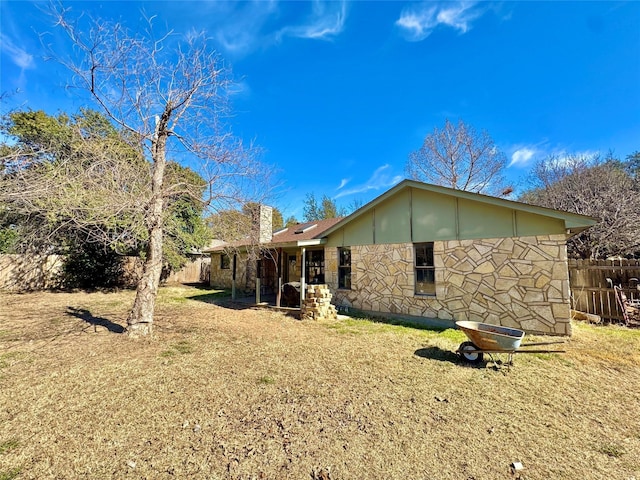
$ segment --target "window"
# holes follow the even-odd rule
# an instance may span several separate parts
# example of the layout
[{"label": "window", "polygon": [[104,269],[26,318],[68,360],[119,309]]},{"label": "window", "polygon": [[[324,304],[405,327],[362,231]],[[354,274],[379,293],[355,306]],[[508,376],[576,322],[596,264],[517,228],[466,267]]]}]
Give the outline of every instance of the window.
[{"label": "window", "polygon": [[309,284],[323,284],[325,280],[324,277],[324,250],[313,250],[307,252],[306,259],[306,282]]},{"label": "window", "polygon": [[349,247],[343,247],[338,249],[338,289],[351,289],[351,251]]},{"label": "window", "polygon": [[434,242],[414,244],[415,270],[415,293],[418,295],[435,295],[435,277],[434,254]]},{"label": "window", "polygon": [[230,264],[231,264],[229,255],[222,253],[220,259],[220,269],[230,269]]}]

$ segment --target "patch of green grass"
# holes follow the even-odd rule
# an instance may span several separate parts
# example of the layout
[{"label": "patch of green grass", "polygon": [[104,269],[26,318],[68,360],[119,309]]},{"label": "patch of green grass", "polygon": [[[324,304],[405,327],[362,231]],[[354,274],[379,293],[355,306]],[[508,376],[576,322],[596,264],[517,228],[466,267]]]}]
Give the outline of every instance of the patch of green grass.
[{"label": "patch of green grass", "polygon": [[230,298],[231,296],[231,291],[226,289],[221,290],[219,289],[214,289],[206,293],[196,295],[192,295],[184,298],[190,300],[195,300],[207,303],[215,303],[220,300]]},{"label": "patch of green grass", "polygon": [[259,383],[266,385],[270,385],[275,383],[275,379],[273,377],[266,375],[268,376],[263,376],[259,378]]},{"label": "patch of green grass", "polygon": [[20,467],[6,471],[0,471],[0,480],[12,480],[16,478],[20,475],[21,471]]},{"label": "patch of green grass", "polygon": [[160,353],[160,357],[167,358],[172,357],[179,354],[188,354],[194,351],[193,345],[189,342],[184,340],[178,342],[175,344],[171,345],[171,348]]},{"label": "patch of green grass", "polygon": [[193,351],[193,346],[187,341],[181,341],[173,345],[173,347],[177,352],[181,354],[185,354],[192,353]]},{"label": "patch of green grass", "polygon": [[329,328],[340,334],[353,334],[351,335],[384,333],[407,334],[413,335],[417,334],[431,338],[436,338],[449,340],[455,343],[459,343],[465,340],[466,336],[461,331],[451,328],[441,328],[436,326],[421,324],[419,320],[413,321],[410,319],[377,317],[366,315],[361,312],[351,310],[348,318],[341,319],[337,322],[333,322],[326,325]]},{"label": "patch of green grass", "polygon": [[438,337],[445,339],[450,340],[455,343],[464,342],[462,341],[468,340],[465,334],[461,331],[453,328],[442,330],[438,332]]},{"label": "patch of green grass", "polygon": [[17,447],[19,444],[18,440],[13,439],[12,440],[4,441],[5,442],[0,442],[0,454],[2,454]]},{"label": "patch of green grass", "polygon": [[610,457],[615,458],[619,458],[626,453],[625,449],[619,445],[613,444],[607,444],[609,445],[604,445],[599,448],[598,451]]},{"label": "patch of green grass", "polygon": [[21,356],[23,352],[8,352],[10,353],[5,353],[0,355],[0,369],[5,368],[9,366],[9,360],[17,358]]},{"label": "patch of green grass", "polygon": [[601,325],[593,325],[580,323],[574,325],[575,332],[584,331],[602,336],[618,339],[621,339],[631,341],[640,341],[640,329],[634,329],[621,326],[611,325],[607,326]]}]

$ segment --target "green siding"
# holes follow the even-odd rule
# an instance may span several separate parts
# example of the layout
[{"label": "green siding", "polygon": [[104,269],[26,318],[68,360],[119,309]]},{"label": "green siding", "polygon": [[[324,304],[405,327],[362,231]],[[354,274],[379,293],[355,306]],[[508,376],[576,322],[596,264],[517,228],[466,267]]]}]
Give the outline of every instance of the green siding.
[{"label": "green siding", "polygon": [[537,215],[526,212],[517,211],[516,214],[517,236],[552,234],[564,234],[566,229],[563,220],[554,218]]},{"label": "green siding", "polygon": [[373,244],[373,212],[367,212],[367,213],[349,223],[330,235],[328,239],[327,246],[343,246],[360,245]]},{"label": "green siding", "polygon": [[510,237],[515,236],[514,228],[513,211],[512,209],[474,202],[462,198],[458,199],[459,231],[459,239],[468,239]]},{"label": "green siding", "polygon": [[408,188],[384,199],[370,209],[330,234],[327,245],[332,247],[358,245],[421,242],[444,240],[456,240],[558,234],[563,234],[566,230],[565,219],[556,218],[542,214],[533,213],[494,204],[417,188]]},{"label": "green siding", "polygon": [[447,240],[456,238],[456,201],[455,197],[442,195],[437,193],[416,189],[412,189],[412,197],[413,213],[412,218],[413,242],[421,242],[439,240]]},{"label": "green siding", "polygon": [[398,243],[404,243],[411,242],[411,229],[410,225],[411,217],[411,205],[410,188],[388,199],[375,207],[375,243],[379,244]]},{"label": "green siding", "polygon": [[347,246],[344,242],[344,228],[341,228],[336,231],[332,233],[327,237],[327,241],[326,246],[329,247],[334,247]]}]

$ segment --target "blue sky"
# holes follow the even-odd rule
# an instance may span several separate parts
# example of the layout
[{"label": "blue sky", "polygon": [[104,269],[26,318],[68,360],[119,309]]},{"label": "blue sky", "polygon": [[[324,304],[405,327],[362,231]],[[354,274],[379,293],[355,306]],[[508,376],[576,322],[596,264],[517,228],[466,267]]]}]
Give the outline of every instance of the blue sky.
[{"label": "blue sky", "polygon": [[[74,11],[120,21],[132,29],[141,28],[143,15],[156,15],[155,23],[181,34],[204,29],[238,81],[232,101],[235,114],[230,120],[235,134],[264,148],[263,161],[278,166],[283,187],[274,202],[286,216],[302,217],[302,202],[307,192],[333,197],[339,205],[349,206],[354,200],[366,203],[404,178],[408,153],[419,148],[425,135],[446,121],[461,119],[479,130],[486,130],[510,160],[506,176],[519,191],[534,161],[552,154],[607,152],[610,148],[621,159],[640,148],[640,2],[292,2],[262,1],[233,3],[174,1],[137,2],[97,1],[64,3]],[[76,111],[84,102],[63,89],[67,75],[55,63],[44,61],[38,33],[54,31],[51,21],[34,2],[3,0],[0,4],[1,92],[15,92],[2,109],[17,105],[49,112]]]}]

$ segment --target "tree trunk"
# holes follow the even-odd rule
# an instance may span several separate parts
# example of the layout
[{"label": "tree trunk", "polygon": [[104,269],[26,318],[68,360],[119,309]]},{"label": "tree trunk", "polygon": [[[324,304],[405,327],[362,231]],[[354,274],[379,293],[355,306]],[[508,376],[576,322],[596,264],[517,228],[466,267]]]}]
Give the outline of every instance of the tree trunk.
[{"label": "tree trunk", "polygon": [[155,303],[158,292],[162,268],[163,246],[163,210],[164,206],[163,185],[166,160],[165,154],[167,137],[167,123],[171,112],[166,109],[162,117],[157,123],[151,151],[153,163],[152,188],[152,195],[148,210],[145,215],[147,226],[149,230],[149,242],[147,247],[142,276],[137,286],[135,301],[127,320],[127,333],[129,337],[134,337],[150,335],[152,331]]},{"label": "tree trunk", "polygon": [[143,274],[137,285],[136,295],[133,307],[129,314],[127,321],[127,333],[129,337],[134,337],[150,335],[152,331],[155,303],[158,291],[162,268],[162,224],[151,231],[145,259],[143,267]]}]

